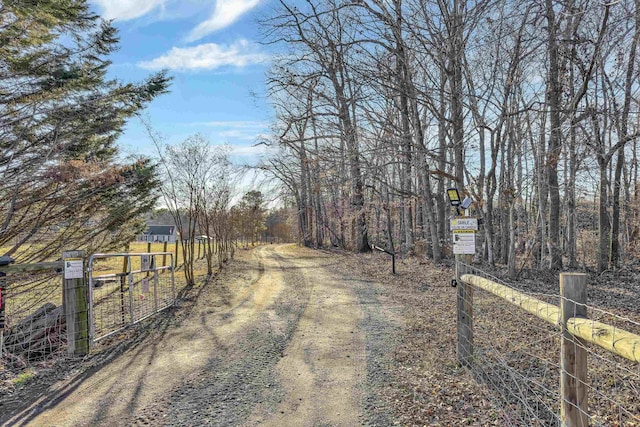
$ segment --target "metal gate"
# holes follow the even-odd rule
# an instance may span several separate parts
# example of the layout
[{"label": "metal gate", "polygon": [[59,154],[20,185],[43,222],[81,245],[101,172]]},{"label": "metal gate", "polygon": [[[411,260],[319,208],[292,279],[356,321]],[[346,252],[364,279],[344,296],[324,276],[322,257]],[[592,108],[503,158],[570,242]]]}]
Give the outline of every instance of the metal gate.
[{"label": "metal gate", "polygon": [[175,304],[176,296],[174,274],[174,261],[172,252],[155,252],[151,253],[129,253],[95,254],[90,257],[88,263],[89,291],[90,340],[91,345],[161,311]]}]

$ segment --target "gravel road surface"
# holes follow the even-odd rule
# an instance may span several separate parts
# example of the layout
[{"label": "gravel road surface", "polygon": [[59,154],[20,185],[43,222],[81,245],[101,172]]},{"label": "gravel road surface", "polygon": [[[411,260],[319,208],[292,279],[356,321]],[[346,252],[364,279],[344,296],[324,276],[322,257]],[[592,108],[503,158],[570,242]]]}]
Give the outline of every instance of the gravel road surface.
[{"label": "gravel road surface", "polygon": [[327,426],[388,425],[392,423],[377,390],[385,385],[387,356],[394,349],[399,316],[382,304],[376,283],[352,278],[340,264],[340,255],[310,250],[291,245],[267,245],[248,251],[240,251],[227,269],[199,292],[195,305],[175,324],[159,333],[151,334],[107,364],[81,376],[56,383],[34,404],[5,420],[6,425],[69,426],[169,425],[176,426]]}]

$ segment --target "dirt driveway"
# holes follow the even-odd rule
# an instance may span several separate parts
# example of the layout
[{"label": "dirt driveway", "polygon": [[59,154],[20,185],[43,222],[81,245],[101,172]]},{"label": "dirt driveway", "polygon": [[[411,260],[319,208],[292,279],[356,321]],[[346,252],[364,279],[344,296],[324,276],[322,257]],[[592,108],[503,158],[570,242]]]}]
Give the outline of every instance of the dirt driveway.
[{"label": "dirt driveway", "polygon": [[375,385],[384,382],[381,358],[387,346],[391,346],[394,330],[393,315],[378,307],[373,284],[345,277],[339,270],[340,257],[291,245],[268,245],[249,251],[239,251],[233,263],[213,282],[202,289],[192,310],[174,326],[149,337],[95,372],[55,384],[41,399],[19,413],[3,420],[8,425],[66,426],[105,425],[187,425],[354,426],[363,424],[388,425],[384,409],[376,399]]}]

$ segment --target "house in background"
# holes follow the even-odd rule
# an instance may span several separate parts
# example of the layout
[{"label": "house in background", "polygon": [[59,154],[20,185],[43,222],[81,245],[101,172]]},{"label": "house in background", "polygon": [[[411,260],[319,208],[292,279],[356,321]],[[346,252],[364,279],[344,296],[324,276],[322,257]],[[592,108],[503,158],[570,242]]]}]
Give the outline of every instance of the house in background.
[{"label": "house in background", "polygon": [[177,227],[173,225],[150,225],[146,231],[142,234],[138,236],[138,242],[165,242],[172,243],[176,242],[177,236]]}]

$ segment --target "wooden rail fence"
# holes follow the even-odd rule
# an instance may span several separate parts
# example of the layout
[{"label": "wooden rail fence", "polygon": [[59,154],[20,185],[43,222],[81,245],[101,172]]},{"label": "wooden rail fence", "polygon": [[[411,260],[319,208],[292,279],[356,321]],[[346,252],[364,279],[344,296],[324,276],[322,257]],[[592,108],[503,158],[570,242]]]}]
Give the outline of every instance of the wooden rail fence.
[{"label": "wooden rail fence", "polygon": [[586,291],[587,275],[576,273],[560,273],[560,289],[561,303],[560,307],[542,301],[511,288],[473,274],[466,274],[464,265],[457,267],[458,305],[458,361],[463,366],[470,366],[473,359],[473,287],[486,291],[557,327],[562,330],[561,351],[561,377],[560,381],[561,405],[560,419],[563,427],[588,426],[589,420],[587,409],[587,356],[586,343],[591,343],[633,362],[640,363],[640,336],[613,326],[586,318]]}]

